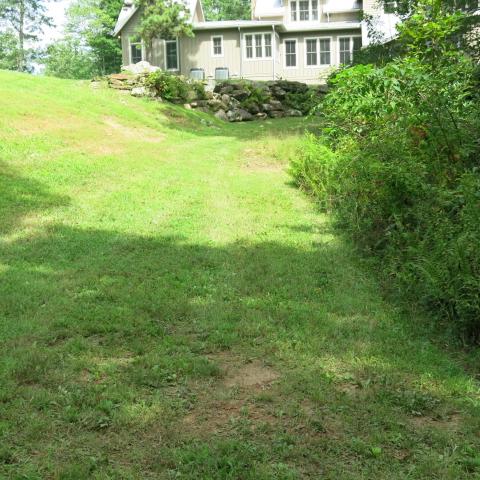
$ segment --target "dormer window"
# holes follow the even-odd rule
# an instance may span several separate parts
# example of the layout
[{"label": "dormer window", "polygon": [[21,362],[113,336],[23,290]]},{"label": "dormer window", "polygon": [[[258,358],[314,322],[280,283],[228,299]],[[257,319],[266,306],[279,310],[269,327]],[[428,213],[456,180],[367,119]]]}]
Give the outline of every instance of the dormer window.
[{"label": "dormer window", "polygon": [[291,22],[303,21],[316,21],[319,19],[318,0],[296,0],[290,2]]}]

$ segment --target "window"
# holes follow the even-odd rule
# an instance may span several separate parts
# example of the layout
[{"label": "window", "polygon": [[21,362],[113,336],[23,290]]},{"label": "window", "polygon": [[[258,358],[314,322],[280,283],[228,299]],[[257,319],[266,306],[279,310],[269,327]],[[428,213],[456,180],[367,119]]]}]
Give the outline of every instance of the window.
[{"label": "window", "polygon": [[143,45],[141,39],[140,39],[136,37],[130,39],[130,63],[132,64],[136,64],[142,61],[143,59]]},{"label": "window", "polygon": [[263,54],[262,43],[262,35],[260,34],[256,34],[255,37],[255,54],[256,58],[262,58]]},{"label": "window", "polygon": [[352,63],[353,59],[354,53],[360,50],[362,46],[362,41],[361,37],[340,37],[339,40],[339,60],[340,64],[348,64]]},{"label": "window", "polygon": [[331,63],[331,41],[329,38],[319,39],[320,53],[320,65],[330,65]]},{"label": "window", "polygon": [[305,41],[306,63],[306,66],[313,67],[317,66],[330,65],[331,63],[331,38],[307,38]]},{"label": "window", "polygon": [[166,66],[167,70],[178,70],[178,47],[177,40],[171,40],[165,42],[166,60]]},{"label": "window", "polygon": [[312,20],[316,21],[317,20],[319,19],[318,10],[318,0],[312,0],[311,3],[312,16]]},{"label": "window", "polygon": [[293,39],[294,40],[285,40],[285,63],[287,68],[295,68],[297,65],[297,41]]},{"label": "window", "polygon": [[245,35],[245,57],[248,59],[265,59],[272,58],[272,34],[268,33],[259,33],[257,34],[249,34]]},{"label": "window", "polygon": [[290,13],[292,22],[303,21],[319,21],[319,0],[296,0],[294,1],[290,1]]},{"label": "window", "polygon": [[212,55],[215,57],[223,57],[223,37],[221,36],[215,36],[213,37],[212,38]]},{"label": "window", "polygon": [[299,15],[300,21],[308,21],[309,19],[309,3],[311,3],[307,0],[300,0],[299,3],[299,9],[300,17]]},{"label": "window", "polygon": [[253,57],[253,39],[252,35],[247,35],[245,36],[246,44],[246,58],[248,59],[252,59]]},{"label": "window", "polygon": [[306,39],[306,65],[309,66],[316,66],[318,63],[318,44],[317,39]]},{"label": "window", "polygon": [[271,58],[272,56],[272,35],[270,34],[265,34],[264,36],[265,56],[267,58]]},{"label": "window", "polygon": [[292,1],[290,5],[291,5],[291,20],[292,22],[296,22],[297,20],[297,3],[296,1]]}]

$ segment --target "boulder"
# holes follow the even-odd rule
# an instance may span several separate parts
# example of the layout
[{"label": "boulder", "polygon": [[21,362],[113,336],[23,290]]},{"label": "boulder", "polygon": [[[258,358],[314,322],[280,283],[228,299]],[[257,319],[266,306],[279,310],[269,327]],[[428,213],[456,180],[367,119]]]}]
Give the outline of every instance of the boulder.
[{"label": "boulder", "polygon": [[122,71],[137,75],[138,74],[145,74],[152,73],[156,71],[160,70],[160,68],[152,65],[148,62],[146,61],[142,61],[136,64],[132,64],[125,66],[122,67]]},{"label": "boulder", "polygon": [[227,117],[230,122],[236,122],[249,121],[253,120],[254,117],[250,113],[243,109],[235,109],[227,112]]},{"label": "boulder", "polygon": [[293,81],[281,80],[277,82],[276,83],[276,87],[280,88],[287,92],[292,93],[304,93],[309,90],[308,89],[308,85],[304,83]]},{"label": "boulder", "polygon": [[282,100],[286,98],[287,93],[283,88],[275,86],[276,87],[272,87],[270,91],[271,91],[272,96],[276,99],[280,99]]},{"label": "boulder", "polygon": [[234,90],[231,94],[232,97],[241,102],[247,99],[251,94],[248,90],[238,89],[239,90]]},{"label": "boulder", "polygon": [[220,100],[216,99],[210,99],[212,100],[207,100],[207,105],[215,112],[219,110],[227,110],[228,107]]},{"label": "boulder", "polygon": [[220,98],[223,103],[227,105],[230,103],[231,99],[230,95],[226,94],[222,94],[221,96],[220,94]]},{"label": "boulder", "polygon": [[284,106],[283,106],[282,102],[281,102],[277,100],[271,100],[269,103],[271,107],[271,110],[276,110],[280,111],[284,110]]},{"label": "boulder", "polygon": [[132,96],[137,97],[143,97],[152,96],[152,94],[148,88],[144,86],[139,86],[132,88],[131,93]]},{"label": "boulder", "polygon": [[264,120],[268,117],[266,113],[261,112],[255,115],[255,117],[256,119],[260,120]]},{"label": "boulder", "polygon": [[216,118],[224,121],[228,121],[229,120],[227,116],[227,114],[225,110],[221,109],[216,112],[215,115]]},{"label": "boulder", "polygon": [[267,113],[270,118],[281,118],[285,117],[285,113],[284,111],[274,110]]},{"label": "boulder", "polygon": [[294,109],[289,109],[285,111],[285,116],[290,117],[302,117],[303,115],[303,114],[300,110]]},{"label": "boulder", "polygon": [[252,115],[256,115],[256,114],[260,113],[260,108],[258,104],[254,103],[253,103],[249,105],[247,109]]},{"label": "boulder", "polygon": [[206,108],[208,107],[208,101],[206,100],[197,100],[190,103],[191,107],[195,109]]},{"label": "boulder", "polygon": [[262,111],[265,112],[269,112],[273,110],[273,109],[272,105],[271,105],[267,103],[266,104],[262,104],[261,107]]}]

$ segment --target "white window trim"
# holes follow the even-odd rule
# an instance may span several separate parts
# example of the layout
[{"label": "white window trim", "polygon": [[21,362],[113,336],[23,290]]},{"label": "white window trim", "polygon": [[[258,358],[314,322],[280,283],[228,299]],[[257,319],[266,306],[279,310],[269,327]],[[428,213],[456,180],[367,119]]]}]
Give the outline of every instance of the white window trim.
[{"label": "white window trim", "polygon": [[[320,37],[308,37],[304,38],[304,57],[305,65],[304,63],[306,69],[316,69],[327,68],[332,65],[333,51],[332,53],[333,41],[333,37],[327,36],[322,36]],[[307,44],[307,40],[316,40],[317,46],[317,65],[308,65],[307,58],[308,60]],[[330,40],[330,64],[321,64],[320,59],[321,54],[320,47],[320,40]]]},{"label": "white window trim", "polygon": [[[211,38],[211,53],[212,57],[217,58],[223,58],[224,56],[224,36],[222,35],[212,35]],[[215,50],[214,39],[219,39],[217,38],[221,39],[221,54],[215,54]]]},{"label": "white window trim", "polygon": [[[289,23],[293,23],[298,24],[298,23],[303,24],[315,23],[320,21],[321,13],[321,0],[317,0],[317,19],[313,20],[313,7],[312,0],[307,0],[309,3],[309,20],[300,20],[300,0],[289,0],[287,17]],[[296,20],[292,20],[292,9],[291,5],[292,1],[296,1]]]},{"label": "white window trim", "polygon": [[[177,37],[175,40],[164,40],[164,59],[165,71],[175,72],[179,72],[180,70],[179,48],[179,42]],[[168,69],[167,66],[167,43],[174,43],[172,42],[176,42],[177,64],[177,68],[172,69]]]},{"label": "white window trim", "polygon": [[343,39],[348,38],[349,40],[350,53],[352,61],[353,61],[353,51],[354,43],[353,38],[358,38],[362,39],[361,35],[347,35],[343,36],[339,36],[337,39],[337,60],[338,65],[343,65],[340,61],[341,54],[340,45],[340,40]]},{"label": "white window trim", "polygon": [[132,65],[132,48],[131,50],[132,45],[141,44],[142,56],[141,62],[142,61],[146,60],[146,56],[145,45],[143,39],[139,39],[141,40],[137,42],[132,42],[132,38],[128,36],[128,52],[129,64]]},{"label": "white window trim", "polygon": [[[274,57],[274,45],[273,32],[269,31],[261,31],[263,32],[242,33],[243,52],[242,53],[244,61],[250,62],[251,61],[271,61]],[[256,57],[256,52],[255,35],[262,35],[262,57]],[[271,46],[272,54],[269,58],[265,56],[265,35],[271,35]],[[246,37],[248,36],[252,36],[252,44],[253,58],[247,58],[247,46]]]},{"label": "white window trim", "polygon": [[[284,68],[289,70],[293,70],[298,69],[299,65],[299,51],[298,47],[299,43],[298,38],[285,38],[284,40],[283,38],[283,42],[284,48],[283,46],[284,56]],[[295,49],[296,59],[296,65],[294,66],[287,66],[287,50],[286,46],[288,41],[294,41],[296,45]]]}]

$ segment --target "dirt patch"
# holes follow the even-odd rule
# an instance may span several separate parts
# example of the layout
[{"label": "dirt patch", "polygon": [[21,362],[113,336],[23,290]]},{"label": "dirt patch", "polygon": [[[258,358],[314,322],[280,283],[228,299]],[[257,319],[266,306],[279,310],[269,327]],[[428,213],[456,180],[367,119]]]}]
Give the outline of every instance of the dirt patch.
[{"label": "dirt patch", "polygon": [[462,420],[462,416],[458,413],[453,413],[443,418],[435,418],[424,416],[415,417],[410,420],[411,423],[415,429],[429,429],[433,428],[445,430],[456,431],[461,429]]},{"label": "dirt patch", "polygon": [[104,122],[107,128],[105,132],[108,137],[114,134],[120,134],[124,139],[152,143],[161,143],[164,139],[164,135],[153,129],[147,127],[139,128],[131,127],[123,125],[114,118],[112,117],[105,117]]},{"label": "dirt patch", "polygon": [[234,387],[246,388],[247,387],[263,387],[270,384],[279,378],[279,375],[272,369],[264,365],[260,361],[256,361],[239,368],[235,371],[231,368],[227,370],[224,385],[229,388]]},{"label": "dirt patch", "polygon": [[270,158],[260,150],[252,149],[246,149],[243,156],[244,158],[243,168],[248,171],[253,172],[281,172],[284,167],[274,159]]}]

